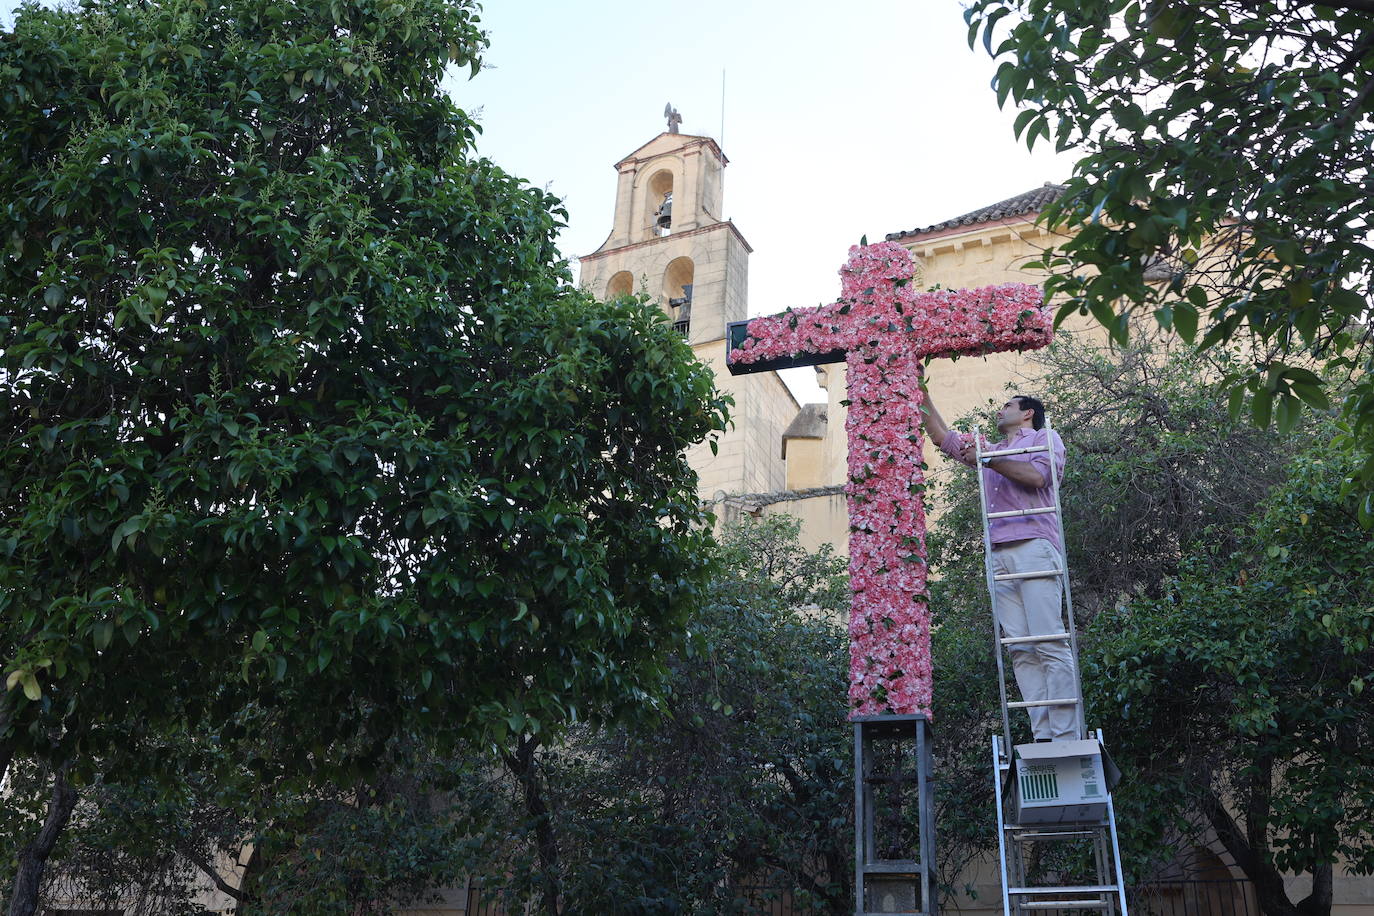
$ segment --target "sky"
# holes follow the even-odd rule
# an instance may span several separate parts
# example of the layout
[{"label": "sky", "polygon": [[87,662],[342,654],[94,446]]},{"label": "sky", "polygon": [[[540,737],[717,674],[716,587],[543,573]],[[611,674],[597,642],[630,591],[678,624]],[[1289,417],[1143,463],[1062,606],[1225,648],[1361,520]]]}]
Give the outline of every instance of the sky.
[{"label": "sky", "polygon": [[[838,293],[838,271],[852,243],[945,220],[1069,175],[1072,159],[1041,144],[1032,154],[1012,134],[1013,109],[999,111],[989,83],[996,66],[980,46],[970,51],[959,0],[738,0],[487,0],[481,17],[491,42],[484,69],[471,79],[455,72],[444,86],[483,125],[477,151],[516,175],[563,198],[570,215],[559,248],[570,260],[598,249],[611,229],[616,181],[614,163],[666,129],[663,108],[669,102],[682,113],[681,132],[716,137],[729,160],[724,179],[724,210],[753,248],[749,266],[750,315],[831,301]],[[810,369],[784,375],[801,400],[821,400]],[[14,0],[0,0],[0,23],[11,24]]]},{"label": "sky", "polygon": [[[959,0],[859,0],[847,5],[811,0],[647,0],[641,1],[491,0],[482,15],[491,42],[484,70],[471,80],[452,78],[447,86],[460,107],[480,110],[479,151],[518,176],[563,198],[570,215],[559,248],[570,259],[597,250],[611,230],[616,182],[615,163],[666,128],[662,113],[669,101],[682,114],[681,132],[717,138],[730,162],[724,176],[724,211],[753,247],[749,266],[750,316],[831,301],[839,293],[838,271],[852,243],[945,220],[1070,175],[1072,160],[1040,143],[1033,154],[1011,133],[1015,110],[999,111],[990,83],[996,65],[981,47],[970,51]],[[810,369],[785,373],[800,400],[822,400]]]}]

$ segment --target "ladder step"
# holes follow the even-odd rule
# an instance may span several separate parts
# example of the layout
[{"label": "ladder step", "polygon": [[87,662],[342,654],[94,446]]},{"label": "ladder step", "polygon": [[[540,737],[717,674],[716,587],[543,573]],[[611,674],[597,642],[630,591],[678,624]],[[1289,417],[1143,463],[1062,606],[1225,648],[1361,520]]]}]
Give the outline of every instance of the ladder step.
[{"label": "ladder step", "polygon": [[1114,901],[1108,900],[1088,900],[1074,899],[1072,900],[1035,901],[1027,901],[1019,904],[1020,909],[1103,909],[1113,907]]},{"label": "ladder step", "polygon": [[1004,581],[1024,579],[1061,576],[1065,572],[1061,569],[1049,569],[1045,570],[1016,573],[998,574],[994,575],[994,581]]},{"label": "ladder step", "polygon": [[978,457],[985,458],[1022,454],[1048,452],[1050,447],[1042,445],[1042,446],[1026,447],[982,452]]},{"label": "ladder step", "polygon": [[1003,638],[998,641],[1003,645],[1013,645],[1037,642],[1060,640],[1067,640],[1070,635],[1066,632],[1036,636],[1015,637]]},{"label": "ladder step", "polygon": [[1006,705],[1008,709],[1020,709],[1059,706],[1077,706],[1079,701],[1075,698],[1062,698],[1056,699],[1029,701],[1008,702]]},{"label": "ladder step", "polygon": [[1033,515],[1054,514],[1057,510],[1053,507],[1039,507],[1036,508],[988,513],[987,519],[996,519],[1029,516]]},{"label": "ladder step", "polygon": [[1012,835],[1014,839],[1019,841],[1041,839],[1085,837],[1091,837],[1096,836],[1100,828],[1072,830],[1042,830],[1026,827],[1022,825],[1005,825],[1003,829]]},{"label": "ladder step", "polygon": [[1044,895],[1106,893],[1118,893],[1118,888],[1114,885],[1095,885],[1089,886],[1035,887],[1013,887],[1007,889],[1008,895],[1026,896],[1033,895]]}]

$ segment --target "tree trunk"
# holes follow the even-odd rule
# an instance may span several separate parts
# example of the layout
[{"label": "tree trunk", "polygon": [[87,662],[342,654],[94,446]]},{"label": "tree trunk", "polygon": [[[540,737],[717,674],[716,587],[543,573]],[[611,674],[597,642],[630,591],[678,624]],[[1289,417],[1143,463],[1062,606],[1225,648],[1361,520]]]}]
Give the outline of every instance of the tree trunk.
[{"label": "tree trunk", "polygon": [[1251,837],[1238,826],[1218,797],[1212,791],[1203,791],[1199,797],[1199,806],[1236,864],[1252,882],[1260,910],[1267,916],[1304,916],[1288,898],[1283,876],[1250,842]]},{"label": "tree trunk", "polygon": [[534,822],[537,852],[540,864],[541,910],[545,916],[559,916],[558,845],[550,814],[544,799],[534,759],[539,742],[538,738],[520,738],[515,754],[505,754],[504,758],[508,768],[521,784],[526,810]]},{"label": "tree trunk", "polygon": [[48,806],[46,818],[36,837],[20,853],[8,912],[9,916],[33,916],[37,909],[42,878],[46,862],[71,815],[77,800],[77,792],[65,781],[65,766],[56,771],[53,791]]},{"label": "tree trunk", "polygon": [[1312,869],[1312,889],[1310,895],[1299,903],[1297,909],[1305,916],[1330,916],[1333,902],[1333,865],[1327,864]]}]

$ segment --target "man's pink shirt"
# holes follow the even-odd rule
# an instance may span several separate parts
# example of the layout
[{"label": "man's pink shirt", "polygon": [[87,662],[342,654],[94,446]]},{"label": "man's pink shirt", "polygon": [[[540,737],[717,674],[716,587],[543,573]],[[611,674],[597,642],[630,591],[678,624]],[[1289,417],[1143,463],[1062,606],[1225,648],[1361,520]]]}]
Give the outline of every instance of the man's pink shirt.
[{"label": "man's pink shirt", "polygon": [[[1038,488],[1027,487],[1009,479],[989,468],[982,469],[990,513],[1054,506],[1053,492],[1049,484],[1049,452],[1005,456],[1012,460],[1029,461],[1036,467],[1047,484]],[[1044,538],[1063,551],[1058,532],[1058,524],[1053,513],[990,520],[990,540],[994,545],[1034,538]],[[1043,429],[1037,430],[1021,428],[1006,441],[987,447],[983,451],[998,451],[1006,449],[1045,446],[1047,433],[1052,436],[1056,470],[1062,481],[1065,453],[1063,442],[1057,434]],[[940,445],[943,452],[958,461],[964,441],[958,432],[951,430]],[[974,465],[970,459],[966,464]]]}]

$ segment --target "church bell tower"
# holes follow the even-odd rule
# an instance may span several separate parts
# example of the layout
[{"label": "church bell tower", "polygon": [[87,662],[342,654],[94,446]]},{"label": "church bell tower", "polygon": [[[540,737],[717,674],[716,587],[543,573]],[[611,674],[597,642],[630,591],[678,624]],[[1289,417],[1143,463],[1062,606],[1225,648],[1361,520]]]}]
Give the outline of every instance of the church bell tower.
[{"label": "church bell tower", "polygon": [[580,257],[580,285],[599,299],[643,293],[654,299],[697,354],[715,373],[717,387],[735,396],[734,427],[720,438],[714,456],[705,444],[693,448],[687,457],[700,476],[701,495],[773,492],[785,487],[785,468],[778,450],[782,432],[798,413],[798,404],[775,373],[766,383],[742,383],[725,369],[725,324],[746,319],[749,245],[733,223],[722,218],[723,171],[728,161],[714,138],[677,132],[681,117],[669,105],[667,129],[616,163],[617,185],[613,227],[606,241],[593,253]]}]

